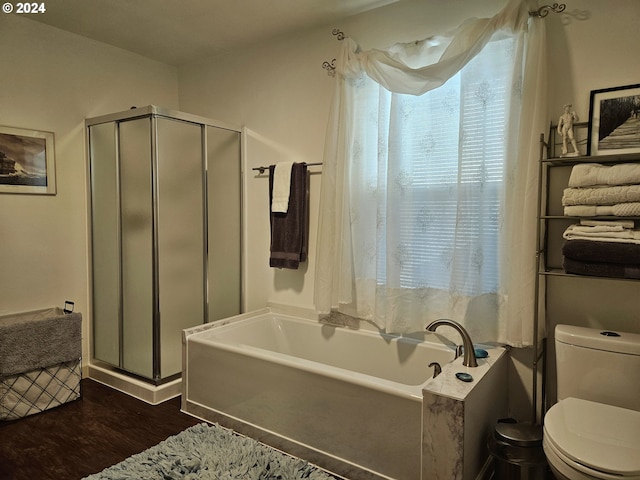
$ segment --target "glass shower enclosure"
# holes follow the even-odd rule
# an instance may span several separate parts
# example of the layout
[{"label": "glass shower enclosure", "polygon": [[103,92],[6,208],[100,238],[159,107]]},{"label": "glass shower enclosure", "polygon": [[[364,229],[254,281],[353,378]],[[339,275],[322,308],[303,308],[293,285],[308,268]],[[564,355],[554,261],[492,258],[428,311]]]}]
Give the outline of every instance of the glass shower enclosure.
[{"label": "glass shower enclosure", "polygon": [[241,261],[241,129],[207,119],[154,106],[148,106],[86,120],[91,196],[92,336],[92,359],[156,384],[178,378],[182,368],[182,329],[240,313],[242,308]]}]

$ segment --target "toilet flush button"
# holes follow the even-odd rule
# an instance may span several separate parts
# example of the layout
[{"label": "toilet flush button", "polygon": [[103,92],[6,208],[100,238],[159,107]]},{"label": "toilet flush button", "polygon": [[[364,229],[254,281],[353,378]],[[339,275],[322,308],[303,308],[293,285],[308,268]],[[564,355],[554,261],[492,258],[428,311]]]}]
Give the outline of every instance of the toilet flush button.
[{"label": "toilet flush button", "polygon": [[618,337],[621,335],[615,332],[609,331],[604,331],[599,333],[604,336],[616,337]]}]

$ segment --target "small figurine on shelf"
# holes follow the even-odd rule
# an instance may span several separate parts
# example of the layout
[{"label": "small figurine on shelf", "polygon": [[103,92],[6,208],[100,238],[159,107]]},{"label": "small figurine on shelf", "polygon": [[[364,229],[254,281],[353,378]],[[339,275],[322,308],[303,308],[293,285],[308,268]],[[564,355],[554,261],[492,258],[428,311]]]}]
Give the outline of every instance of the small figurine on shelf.
[{"label": "small figurine on shelf", "polygon": [[[578,122],[578,117],[572,107],[572,104],[566,104],[564,107],[564,112],[559,119],[557,128],[558,134],[562,135],[562,157],[567,157],[578,156],[580,155],[574,135],[573,128],[574,122]],[[573,152],[568,154],[568,142],[570,142],[573,148]]]}]

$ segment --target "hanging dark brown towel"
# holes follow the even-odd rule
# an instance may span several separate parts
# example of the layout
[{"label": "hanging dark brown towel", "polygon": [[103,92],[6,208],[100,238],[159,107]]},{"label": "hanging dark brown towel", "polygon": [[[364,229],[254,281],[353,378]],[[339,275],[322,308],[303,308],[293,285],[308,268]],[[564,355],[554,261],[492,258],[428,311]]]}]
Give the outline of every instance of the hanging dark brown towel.
[{"label": "hanging dark brown towel", "polygon": [[269,200],[271,233],[270,266],[276,268],[298,269],[300,262],[306,261],[308,248],[308,227],[309,223],[308,216],[308,180],[307,165],[303,163],[294,163],[291,169],[291,181],[289,201],[289,205],[286,213],[275,212],[271,211],[275,165],[270,165],[269,170]]}]

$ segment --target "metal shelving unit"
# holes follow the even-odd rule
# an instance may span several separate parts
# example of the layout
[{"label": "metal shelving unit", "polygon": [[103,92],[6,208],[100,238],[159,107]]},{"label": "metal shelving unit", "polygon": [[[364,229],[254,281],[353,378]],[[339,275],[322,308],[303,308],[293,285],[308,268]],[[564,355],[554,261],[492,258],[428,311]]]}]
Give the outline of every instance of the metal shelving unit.
[{"label": "metal shelving unit", "polygon": [[[610,164],[640,162],[640,154],[624,154],[587,156],[587,140],[588,124],[584,122],[574,124],[574,132],[581,155],[560,157],[558,153],[563,142],[558,137],[555,124],[550,125],[549,140],[545,141],[545,134],[540,134],[540,145],[538,195],[539,206],[537,222],[537,250],[536,254],[537,278],[535,286],[536,302],[534,324],[533,397],[533,421],[538,423],[543,417],[547,407],[546,388],[546,372],[543,372],[541,386],[538,379],[541,361],[547,369],[547,339],[550,328],[547,309],[547,279],[561,277],[573,282],[579,282],[583,279],[589,278],[604,282],[619,281],[634,282],[640,286],[640,280],[582,275],[567,273],[562,268],[562,254],[558,247],[562,242],[562,233],[569,224],[579,222],[582,217],[601,220],[610,219],[629,219],[639,221],[640,217],[616,217],[608,216],[586,217],[564,216],[561,202],[562,193],[567,184],[571,169],[575,164],[586,163]],[[539,338],[540,321],[545,322],[546,332],[545,338]],[[541,405],[538,409],[538,392],[541,387]]]}]

